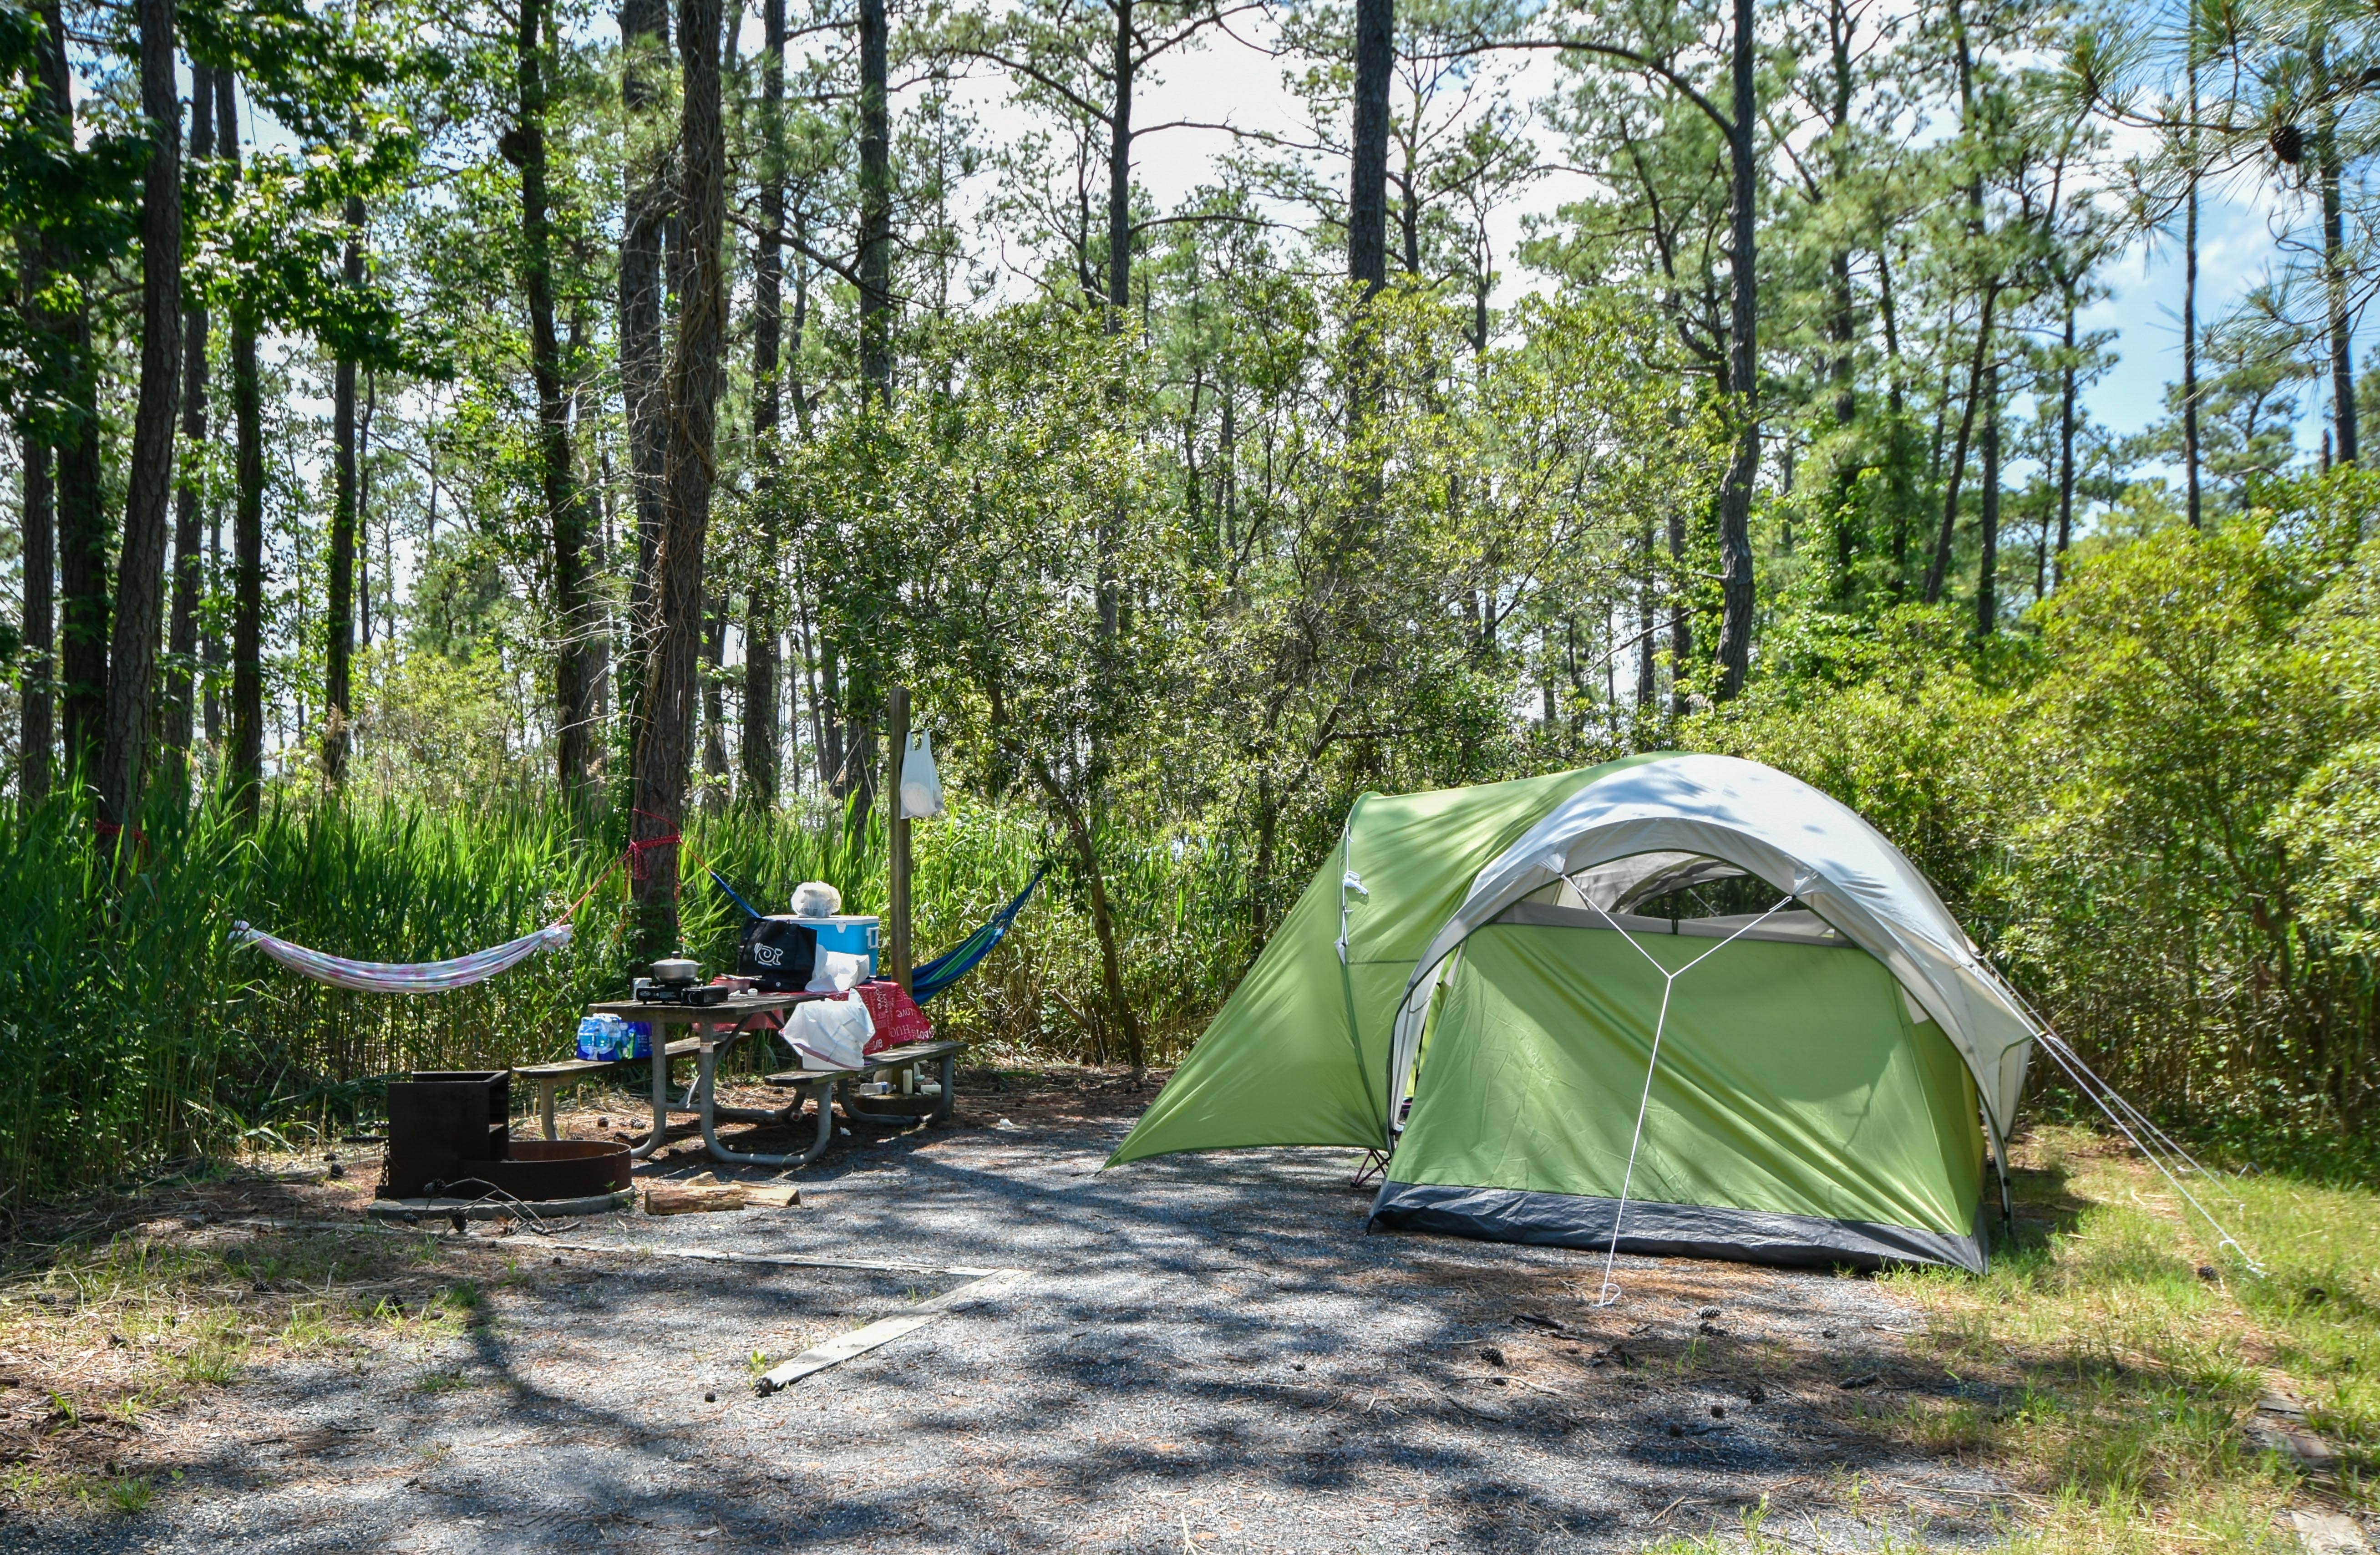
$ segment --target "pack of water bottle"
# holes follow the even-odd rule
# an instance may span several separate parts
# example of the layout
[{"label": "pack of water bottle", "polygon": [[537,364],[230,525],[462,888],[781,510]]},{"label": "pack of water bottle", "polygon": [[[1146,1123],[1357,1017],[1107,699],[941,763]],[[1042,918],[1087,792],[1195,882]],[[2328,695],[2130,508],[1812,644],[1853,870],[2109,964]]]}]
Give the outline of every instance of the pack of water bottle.
[{"label": "pack of water bottle", "polygon": [[585,1015],[577,1027],[577,1056],[582,1060],[607,1062],[650,1057],[650,1026],[649,1022],[628,1020],[612,1014]]}]

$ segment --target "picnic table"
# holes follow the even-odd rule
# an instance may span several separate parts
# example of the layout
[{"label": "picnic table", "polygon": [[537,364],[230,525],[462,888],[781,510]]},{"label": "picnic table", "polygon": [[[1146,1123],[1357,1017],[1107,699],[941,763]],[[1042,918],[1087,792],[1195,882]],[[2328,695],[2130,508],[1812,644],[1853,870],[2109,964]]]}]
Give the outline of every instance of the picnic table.
[{"label": "picnic table", "polygon": [[[771,1034],[750,1024],[756,1016],[781,1013],[808,999],[832,996],[809,993],[744,993],[710,1005],[617,1002],[592,1004],[589,1013],[648,1022],[655,1027],[651,1065],[652,1126],[643,1139],[631,1145],[632,1158],[645,1160],[662,1146],[671,1113],[698,1116],[706,1148],[715,1160],[732,1164],[780,1167],[811,1164],[822,1156],[832,1139],[838,1087],[848,1087],[841,1099],[847,1117],[880,1122],[914,1118],[947,1119],[953,1112],[956,1057],[964,1044],[954,1041],[915,1043],[873,1053],[854,1069],[795,1070],[768,1076],[767,1084],[795,1092],[789,1105],[777,1110],[723,1106],[715,1099],[718,1062],[746,1038]],[[793,1124],[806,1103],[816,1101],[819,1131],[805,1151],[783,1154],[735,1150],[717,1138],[719,1121]],[[556,1139],[555,1094],[561,1088],[634,1060],[572,1060],[516,1068],[514,1073],[539,1088],[540,1120],[545,1138]],[[912,1075],[924,1063],[939,1063],[940,1096],[933,1099],[888,1098],[875,1102],[858,1096],[857,1087],[872,1076],[890,1073]],[[683,1056],[697,1059],[698,1076],[680,1104],[670,1100],[671,1065]],[[669,1040],[667,1031],[674,1027],[691,1028],[689,1037]]]}]

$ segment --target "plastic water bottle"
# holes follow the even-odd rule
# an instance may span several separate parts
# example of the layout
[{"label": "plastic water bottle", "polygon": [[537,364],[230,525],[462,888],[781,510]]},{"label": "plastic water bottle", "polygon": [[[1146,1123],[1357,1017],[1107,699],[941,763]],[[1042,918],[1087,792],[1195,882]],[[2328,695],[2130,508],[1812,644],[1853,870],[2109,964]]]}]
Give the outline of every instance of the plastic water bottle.
[{"label": "plastic water bottle", "polygon": [[577,1023],[577,1048],[578,1059],[591,1061],[608,1061],[616,1056],[616,1037],[612,1027],[617,1024],[617,1018],[601,1015],[586,1015]]}]

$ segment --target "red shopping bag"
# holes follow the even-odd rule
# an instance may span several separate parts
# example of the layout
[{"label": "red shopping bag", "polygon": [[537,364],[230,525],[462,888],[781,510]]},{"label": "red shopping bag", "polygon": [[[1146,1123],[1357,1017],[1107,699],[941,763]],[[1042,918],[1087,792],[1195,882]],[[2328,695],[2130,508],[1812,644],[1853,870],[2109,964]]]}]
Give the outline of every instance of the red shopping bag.
[{"label": "red shopping bag", "polygon": [[879,978],[860,985],[857,990],[868,1008],[876,1030],[867,1045],[866,1051],[871,1055],[884,1050],[929,1041],[933,1038],[933,1027],[911,996],[891,978]]}]

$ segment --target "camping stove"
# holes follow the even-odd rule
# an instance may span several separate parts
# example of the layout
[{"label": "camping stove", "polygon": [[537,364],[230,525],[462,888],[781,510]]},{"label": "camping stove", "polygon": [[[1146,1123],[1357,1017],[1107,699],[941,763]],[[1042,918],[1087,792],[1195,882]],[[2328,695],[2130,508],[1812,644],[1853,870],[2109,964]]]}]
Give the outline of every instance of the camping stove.
[{"label": "camping stove", "polygon": [[636,978],[632,985],[632,999],[640,1003],[704,1007],[723,1002],[733,990],[724,987],[669,982],[652,978]]}]

